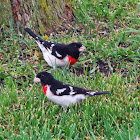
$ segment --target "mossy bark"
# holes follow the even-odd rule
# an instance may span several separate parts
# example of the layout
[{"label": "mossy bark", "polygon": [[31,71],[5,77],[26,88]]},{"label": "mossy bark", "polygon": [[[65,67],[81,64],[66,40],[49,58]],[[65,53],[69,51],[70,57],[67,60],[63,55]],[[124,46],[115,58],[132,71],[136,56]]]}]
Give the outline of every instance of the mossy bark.
[{"label": "mossy bark", "polygon": [[49,34],[57,27],[61,25],[62,25],[63,21],[66,20],[68,21],[72,19],[73,18],[73,14],[71,8],[70,9],[68,5],[69,1],[67,0],[34,0],[30,1],[26,0],[10,0],[14,19],[15,23],[16,23],[20,26],[18,27],[25,27],[23,26],[30,27],[31,27],[42,34],[46,33]]},{"label": "mossy bark", "polygon": [[12,18],[12,13],[10,1],[6,0],[0,0],[0,26],[2,26],[2,24],[9,24],[9,20],[13,19]]}]

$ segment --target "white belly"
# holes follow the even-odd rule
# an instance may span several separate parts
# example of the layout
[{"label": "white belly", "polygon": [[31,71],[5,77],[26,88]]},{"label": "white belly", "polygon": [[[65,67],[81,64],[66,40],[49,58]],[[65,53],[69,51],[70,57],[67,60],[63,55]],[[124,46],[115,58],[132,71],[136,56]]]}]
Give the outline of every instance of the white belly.
[{"label": "white belly", "polygon": [[45,52],[47,53],[43,54],[43,56],[45,60],[48,64],[48,65],[53,67],[54,66],[59,66],[61,67],[66,66],[64,65],[68,63],[68,57],[66,56],[63,61],[62,61],[49,53],[50,52]]},{"label": "white belly", "polygon": [[59,96],[52,94],[51,90],[50,92],[50,88],[48,85],[47,94],[46,95],[48,99],[49,99],[57,104],[58,104],[65,107],[65,106],[69,106],[68,105],[77,103],[82,100],[88,97],[88,96],[83,95],[81,94],[73,96],[67,95]]}]

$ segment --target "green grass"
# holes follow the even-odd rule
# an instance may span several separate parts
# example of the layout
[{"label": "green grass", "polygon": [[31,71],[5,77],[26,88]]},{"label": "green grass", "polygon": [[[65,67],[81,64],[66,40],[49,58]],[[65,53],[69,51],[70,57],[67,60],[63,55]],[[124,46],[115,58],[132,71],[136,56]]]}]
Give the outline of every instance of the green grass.
[{"label": "green grass", "polygon": [[[4,28],[3,33],[1,33],[0,56],[0,128],[0,139],[20,140],[25,139],[64,139],[68,140],[72,139],[76,140],[83,139],[99,140],[100,139],[108,139],[127,140],[140,139],[140,97],[140,44],[139,40],[140,36],[140,32],[139,28],[140,22],[138,15],[139,11],[138,1],[128,1],[120,0],[114,1],[109,0],[100,2],[91,0],[78,1],[76,5],[74,0],[72,0],[75,9],[75,13],[78,17],[75,29],[81,24],[85,29],[79,36],[75,34],[71,37],[70,35],[65,35],[57,36],[58,39],[50,38],[48,39],[56,42],[69,43],[73,40],[80,41],[86,46],[89,52],[87,56],[83,54],[78,63],[71,68],[77,71],[77,68],[84,68],[84,73],[76,75],[67,70],[66,73],[59,69],[55,72],[52,71],[52,75],[57,79],[66,83],[77,86],[98,91],[109,90],[113,94],[102,96],[89,98],[75,105],[70,106],[70,112],[66,113],[62,108],[48,100],[44,95],[41,84],[33,84],[33,78],[38,72],[51,69],[42,58],[41,52],[32,38],[32,40],[28,39],[27,35],[24,37],[19,36],[15,31],[12,24],[10,24],[10,29]],[[110,74],[108,76],[104,73],[96,69],[99,59],[106,63],[110,70]],[[107,30],[108,28],[109,30],[108,34],[101,35],[102,32]],[[113,71],[113,64],[117,63],[116,71]],[[34,56],[37,51],[38,57]],[[115,29],[118,25],[120,28]],[[125,75],[125,70],[127,71]]]}]

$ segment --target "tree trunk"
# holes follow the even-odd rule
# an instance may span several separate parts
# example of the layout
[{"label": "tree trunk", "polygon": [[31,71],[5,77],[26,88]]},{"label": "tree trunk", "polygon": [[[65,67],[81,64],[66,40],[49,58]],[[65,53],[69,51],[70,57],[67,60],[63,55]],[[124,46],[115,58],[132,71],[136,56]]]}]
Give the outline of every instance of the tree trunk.
[{"label": "tree trunk", "polygon": [[26,0],[22,1],[23,0],[10,0],[14,19],[15,23],[16,23],[20,26],[18,27],[25,27],[23,26],[30,27],[31,27],[42,34],[47,33],[48,35],[54,31],[54,30],[62,25],[66,24],[70,23],[71,20],[73,20],[73,16],[72,7],[69,1],[63,0],[44,0],[38,1],[40,0],[34,0],[30,1]]}]

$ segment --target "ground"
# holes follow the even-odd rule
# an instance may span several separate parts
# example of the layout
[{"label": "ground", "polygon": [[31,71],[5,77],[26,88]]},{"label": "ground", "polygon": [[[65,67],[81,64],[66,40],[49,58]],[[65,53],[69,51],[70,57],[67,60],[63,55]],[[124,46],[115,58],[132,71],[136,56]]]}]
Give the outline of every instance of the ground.
[{"label": "ground", "polygon": [[[76,41],[82,42],[87,48],[88,52],[80,54],[79,61],[65,71],[59,69],[55,72],[50,68],[44,60],[41,52],[34,40],[30,38],[24,31],[18,31],[17,26],[3,24],[1,27],[0,42],[0,100],[0,138],[3,139],[72,139],[98,139],[140,139],[140,115],[139,110],[140,100],[139,96],[140,92],[140,44],[139,40],[140,36],[139,25],[139,6],[137,2],[131,1],[100,2],[96,1],[83,1],[83,3],[79,2],[73,8],[77,19],[73,23],[74,28],[67,28],[65,31],[66,25],[64,25],[60,28],[56,28],[48,37],[47,39],[55,42],[64,43],[70,43]],[[33,77],[39,72],[44,70],[51,71],[52,75],[59,80],[69,84],[97,91],[109,90],[112,94],[98,97],[89,98],[75,105],[71,106],[69,112],[67,113],[61,108],[47,99],[44,95],[41,84],[33,84]]]}]

